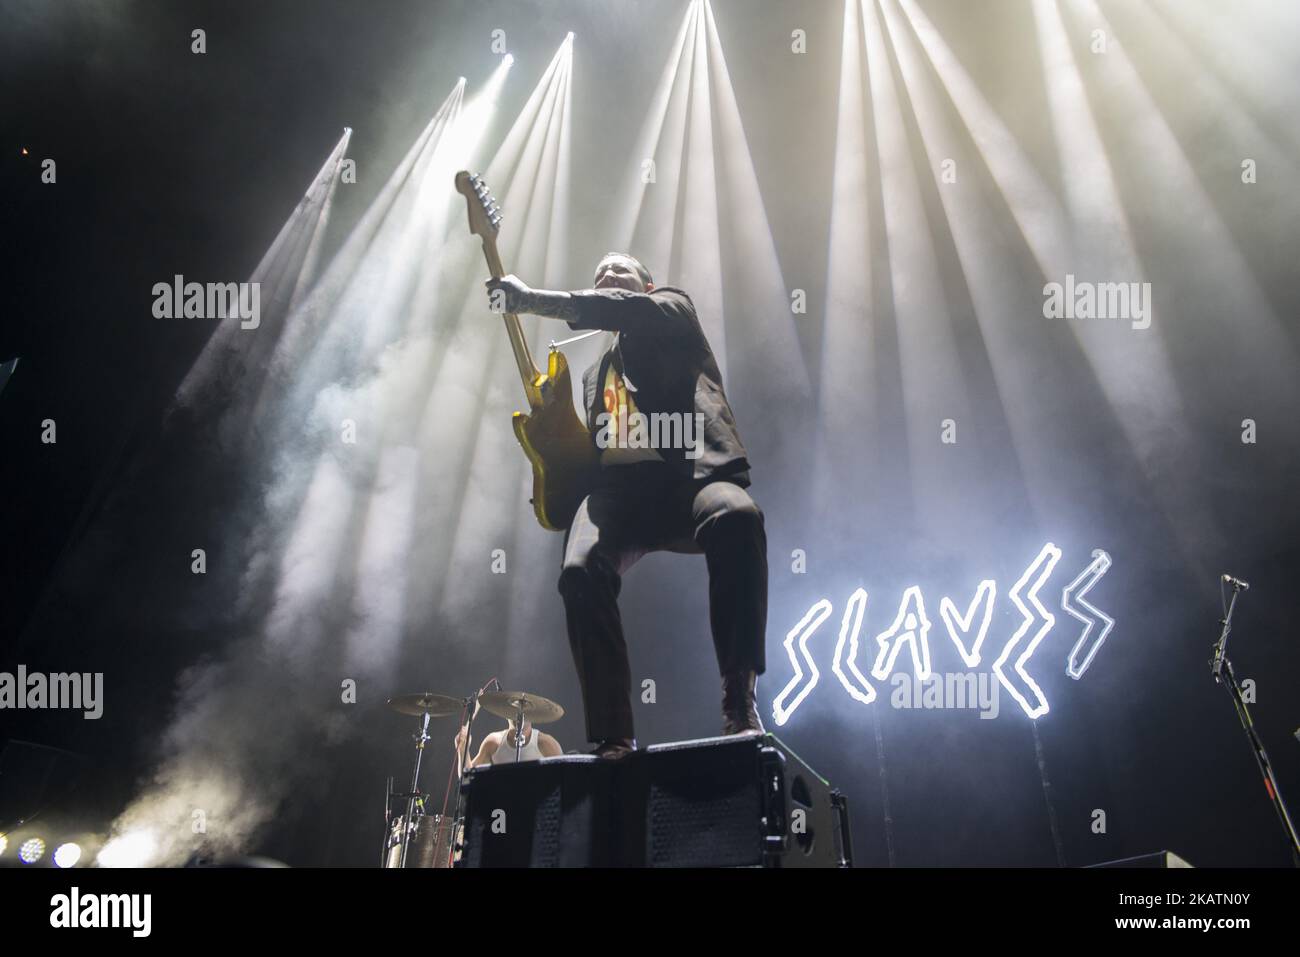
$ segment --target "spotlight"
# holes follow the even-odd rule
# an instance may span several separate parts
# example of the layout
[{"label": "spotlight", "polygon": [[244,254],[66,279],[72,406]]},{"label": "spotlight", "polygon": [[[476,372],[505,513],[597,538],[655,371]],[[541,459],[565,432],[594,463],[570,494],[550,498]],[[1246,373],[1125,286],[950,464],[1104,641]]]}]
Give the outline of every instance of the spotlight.
[{"label": "spotlight", "polygon": [[8,839],[6,834],[0,834],[0,856],[4,853],[8,846]]},{"label": "spotlight", "polygon": [[23,863],[32,864],[40,860],[44,854],[46,847],[45,842],[39,838],[31,838],[23,843],[20,848],[18,856]]},{"label": "spotlight", "polygon": [[513,65],[514,59],[513,54],[506,54],[504,61],[507,66]]},{"label": "spotlight", "polygon": [[70,842],[59,846],[54,852],[53,859],[55,866],[62,868],[72,868],[81,860],[82,850],[78,844]]},{"label": "spotlight", "polygon": [[156,841],[152,831],[133,831],[110,840],[101,850],[95,860],[99,867],[143,867],[150,866],[156,850]]},{"label": "spotlight", "polygon": [[573,42],[575,34],[571,31],[566,34],[566,42],[572,43]]}]

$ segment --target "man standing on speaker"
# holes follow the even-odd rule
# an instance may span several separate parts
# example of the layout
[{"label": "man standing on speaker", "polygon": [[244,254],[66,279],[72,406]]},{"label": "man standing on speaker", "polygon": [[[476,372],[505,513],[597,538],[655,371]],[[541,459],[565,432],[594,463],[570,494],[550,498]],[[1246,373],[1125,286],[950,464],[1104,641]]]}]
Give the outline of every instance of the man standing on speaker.
[{"label": "man standing on speaker", "polygon": [[627,423],[634,415],[679,414],[703,425],[692,441],[646,448],[600,442],[601,475],[597,487],[583,500],[566,535],[559,589],[564,600],[569,640],[583,694],[588,738],[602,757],[619,758],[636,748],[631,705],[631,671],[617,600],[623,576],[642,554],[662,550],[705,555],[709,574],[710,625],[722,684],[723,734],[763,732],[756,706],[756,679],[764,670],[767,593],[766,543],[763,514],[747,492],[750,468],[714,356],[689,297],[681,288],[655,287],[647,269],[631,255],[613,252],[599,260],[591,289],[570,292],[532,289],[512,274],[486,283],[495,310],[563,319],[574,330],[603,329],[614,334],[607,348],[583,376],[587,425],[593,436],[628,435]]}]

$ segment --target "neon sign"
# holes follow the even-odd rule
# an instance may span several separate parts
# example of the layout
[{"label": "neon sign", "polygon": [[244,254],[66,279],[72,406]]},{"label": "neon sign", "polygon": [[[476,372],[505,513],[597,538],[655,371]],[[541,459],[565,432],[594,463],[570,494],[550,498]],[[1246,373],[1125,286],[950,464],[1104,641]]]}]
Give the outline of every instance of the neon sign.
[{"label": "neon sign", "polygon": [[[817,684],[820,673],[807,647],[807,641],[833,610],[830,600],[823,599],[812,606],[806,615],[788,634],[783,644],[795,670],[795,676],[774,702],[773,712],[777,725],[783,725]],[[786,696],[804,679],[805,674],[794,654],[793,646],[797,637],[800,651],[810,670],[810,680],[788,707],[784,703]]]},{"label": "neon sign", "polygon": [[[991,620],[993,607],[996,596],[996,581],[987,579],[980,583],[965,616],[959,616],[951,599],[945,596],[941,601],[940,614],[950,637],[966,665],[971,668],[978,667],[981,659],[981,649],[986,637]],[[960,635],[969,635],[976,609],[982,600],[984,607],[984,612],[976,639],[968,649]]]},{"label": "neon sign", "polygon": [[[1087,670],[1115,623],[1113,619],[1086,601],[1085,596],[1110,567],[1112,558],[1104,550],[1096,549],[1092,552],[1094,560],[1075,580],[1063,590],[1062,606],[1065,611],[1078,620],[1084,622],[1085,628],[1069,654],[1066,672],[1074,679],[1080,679]],[[1100,618],[1105,624],[1080,663],[1077,659],[1095,623]],[[1076,610],[1074,603],[1095,617],[1087,617]],[[1086,577],[1088,583],[1075,595],[1075,591]]]},{"label": "neon sign", "polygon": [[[1022,619],[1006,639],[991,666],[991,673],[1031,720],[1050,712],[1050,703],[1028,667],[1040,645],[1056,624],[1057,618],[1040,600],[1040,593],[1062,556],[1062,550],[1048,541],[1006,594]],[[931,626],[920,585],[906,587],[892,624],[876,636],[877,651],[870,673],[876,680],[890,679],[905,649],[915,681],[926,682],[932,675],[929,633]],[[1062,590],[1061,608],[1085,625],[1067,657],[1066,674],[1077,680],[1086,673],[1116,622],[1086,599],[1087,594],[1109,570],[1112,558],[1102,549],[1094,549],[1091,563]],[[834,611],[831,600],[824,598],[815,603],[787,635],[784,646],[794,674],[775,699],[772,713],[777,725],[784,725],[818,684],[821,673],[809,649],[809,640]],[[990,630],[998,589],[995,579],[983,579],[963,615],[950,597],[943,597],[938,610],[948,636],[968,669],[978,669]],[[858,666],[861,632],[866,615],[869,594],[860,587],[852,593],[844,610],[830,668],[844,690],[857,702],[870,706],[877,698],[877,690]],[[1103,626],[1092,636],[1099,621]]]},{"label": "neon sign", "polygon": [[[1024,619],[991,667],[999,681],[1014,697],[1030,718],[1037,718],[1049,711],[1049,705],[1040,688],[1025,669],[1025,665],[1043,638],[1055,624],[1055,617],[1038,601],[1038,592],[1062,555],[1060,549],[1048,542],[1010,591],[1009,596]],[[1009,679],[1004,670],[1007,659],[1034,622],[1035,617],[1021,600],[1020,594],[1031,577],[1034,581],[1027,594],[1034,611],[1041,622],[1040,627],[1015,663],[1014,669],[1035,698],[1036,702],[1032,706],[1018,687]]]},{"label": "neon sign", "polygon": [[901,650],[906,647],[910,650],[914,673],[922,682],[930,677],[931,663],[928,636],[931,624],[925,613],[923,597],[919,586],[912,586],[906,589],[895,619],[888,629],[877,636],[876,640],[880,648],[872,673],[877,679],[886,679],[894,670],[895,664]]},{"label": "neon sign", "polygon": [[[858,638],[865,613],[868,597],[867,592],[859,587],[852,595],[846,608],[831,670],[851,696],[862,703],[869,704],[876,699],[876,691],[857,666],[859,643]],[[852,684],[843,671],[842,660],[847,637],[849,645],[848,668],[855,680]]]}]

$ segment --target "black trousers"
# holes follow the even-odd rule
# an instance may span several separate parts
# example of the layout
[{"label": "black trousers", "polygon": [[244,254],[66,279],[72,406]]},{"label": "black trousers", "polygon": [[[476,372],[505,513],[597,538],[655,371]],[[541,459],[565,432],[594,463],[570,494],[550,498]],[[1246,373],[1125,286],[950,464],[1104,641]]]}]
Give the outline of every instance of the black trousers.
[{"label": "black trousers", "polygon": [[720,674],[741,670],[765,671],[765,636],[767,609],[766,541],[763,514],[743,487],[721,479],[688,480],[663,463],[651,462],[604,468],[600,486],[583,500],[565,537],[563,565],[558,587],[564,600],[569,640],[583,695],[588,740],[634,737],[630,666],[617,600],[623,574],[645,553],[662,550],[705,555],[709,576],[710,623]]}]

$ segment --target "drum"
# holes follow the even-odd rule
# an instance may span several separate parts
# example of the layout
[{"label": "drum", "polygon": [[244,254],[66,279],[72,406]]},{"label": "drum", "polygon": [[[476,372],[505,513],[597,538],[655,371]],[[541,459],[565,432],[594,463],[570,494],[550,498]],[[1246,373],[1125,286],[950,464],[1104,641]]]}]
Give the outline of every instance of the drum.
[{"label": "drum", "polygon": [[[452,848],[453,822],[450,816],[431,814],[416,814],[411,820],[409,841],[406,864],[406,868],[447,868],[452,866]],[[388,840],[388,848],[384,867],[397,868],[401,866],[402,835],[405,824],[405,816],[397,816],[391,825]]]}]

